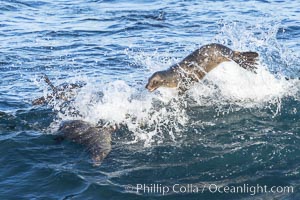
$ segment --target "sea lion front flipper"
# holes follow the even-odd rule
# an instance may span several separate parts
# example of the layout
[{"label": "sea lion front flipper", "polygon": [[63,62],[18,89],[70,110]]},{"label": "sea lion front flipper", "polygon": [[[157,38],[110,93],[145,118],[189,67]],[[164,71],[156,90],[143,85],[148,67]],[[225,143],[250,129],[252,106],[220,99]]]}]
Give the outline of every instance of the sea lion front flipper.
[{"label": "sea lion front flipper", "polygon": [[234,53],[233,60],[242,67],[254,73],[256,73],[257,65],[256,67],[257,63],[259,54],[255,52],[241,52],[235,51]]}]

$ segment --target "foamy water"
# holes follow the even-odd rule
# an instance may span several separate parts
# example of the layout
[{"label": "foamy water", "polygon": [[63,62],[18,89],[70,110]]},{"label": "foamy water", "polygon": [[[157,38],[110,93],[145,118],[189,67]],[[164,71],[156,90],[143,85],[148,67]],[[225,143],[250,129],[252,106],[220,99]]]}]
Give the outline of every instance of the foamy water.
[{"label": "foamy water", "polygon": [[[56,125],[60,121],[72,119],[81,119],[96,124],[101,120],[109,124],[124,124],[135,137],[134,141],[142,140],[147,147],[153,142],[164,143],[164,133],[165,131],[174,142],[179,132],[184,131],[186,126],[191,123],[190,118],[186,111],[187,107],[213,106],[217,106],[216,112],[220,113],[224,112],[228,112],[228,105],[243,108],[252,108],[261,109],[270,108],[274,115],[280,114],[281,106],[281,99],[289,97],[298,98],[299,90],[299,80],[287,80],[283,74],[280,76],[272,74],[268,69],[268,66],[260,63],[255,73],[248,71],[237,64],[233,62],[224,62],[206,75],[204,79],[199,82],[194,84],[187,92],[187,96],[178,95],[178,89],[161,88],[152,93],[148,92],[143,85],[130,85],[123,80],[118,80],[110,82],[97,83],[97,78],[76,78],[80,81],[86,82],[85,86],[77,91],[74,101],[66,105],[60,100],[51,103],[57,113]],[[155,68],[157,68],[157,61],[144,60],[138,54],[137,56],[141,61],[152,66],[156,62]],[[165,65],[165,60],[162,61],[161,65]],[[153,70],[149,70],[149,77]],[[47,96],[47,91],[43,93]],[[67,110],[72,110],[69,112],[64,112]],[[191,99],[194,103],[189,102]]]},{"label": "foamy water", "polygon": [[[187,112],[187,108],[196,109],[200,106],[215,107],[215,113],[228,113],[234,107],[252,109],[270,109],[274,116],[280,114],[282,99],[290,97],[297,99],[299,95],[299,79],[287,79],[289,74],[283,73],[288,70],[285,65],[274,67],[273,63],[268,62],[270,53],[280,53],[284,47],[279,45],[275,38],[274,32],[279,26],[262,27],[261,23],[250,27],[245,24],[239,26],[235,23],[222,25],[220,31],[214,40],[224,44],[232,42],[231,46],[234,50],[245,51],[257,51],[260,55],[260,61],[256,73],[252,73],[232,62],[224,62],[207,74],[203,80],[194,84],[187,92],[187,96],[178,95],[177,89],[161,88],[151,94],[144,87],[147,81],[146,77],[142,83],[130,83],[125,80],[101,81],[101,77],[95,77],[77,76],[76,80],[86,82],[85,86],[77,91],[73,101],[67,105],[60,101],[54,101],[52,105],[57,113],[55,124],[67,119],[81,119],[96,124],[100,121],[110,124],[124,124],[134,136],[134,142],[142,140],[147,147],[153,142],[163,143],[166,133],[174,142],[187,127],[189,123],[194,123]],[[173,57],[171,52],[158,53],[158,50],[148,53],[140,50],[136,52],[129,49],[123,50],[135,65],[142,65],[149,78],[154,71],[165,69],[179,61],[197,48],[196,45],[175,54],[180,53],[182,58]],[[44,88],[45,96],[48,90]],[[267,49],[261,47],[268,45]],[[282,52],[282,58],[286,58]],[[199,120],[196,124],[202,124]],[[282,61],[287,62],[291,60]]]}]

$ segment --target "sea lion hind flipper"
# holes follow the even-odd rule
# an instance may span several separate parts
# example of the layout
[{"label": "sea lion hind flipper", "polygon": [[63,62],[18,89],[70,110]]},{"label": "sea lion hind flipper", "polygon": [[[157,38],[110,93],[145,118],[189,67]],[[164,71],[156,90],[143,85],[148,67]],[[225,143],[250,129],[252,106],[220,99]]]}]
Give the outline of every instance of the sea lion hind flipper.
[{"label": "sea lion hind flipper", "polygon": [[239,52],[235,51],[234,53],[233,60],[242,67],[254,73],[256,73],[257,65],[256,67],[257,63],[259,54],[255,52]]},{"label": "sea lion hind flipper", "polygon": [[58,92],[57,87],[54,86],[47,75],[45,74],[43,74],[44,81],[50,86],[54,93],[57,93]]},{"label": "sea lion hind flipper", "polygon": [[[48,100],[52,99],[53,98],[49,95],[48,94],[47,98],[43,97],[38,98],[33,100],[32,103],[32,105],[39,105],[46,104]],[[46,84],[47,82],[48,86],[50,86],[52,90],[54,95],[56,95],[58,92],[57,87],[54,86],[47,75],[45,74],[43,74],[42,77],[44,80]]]}]

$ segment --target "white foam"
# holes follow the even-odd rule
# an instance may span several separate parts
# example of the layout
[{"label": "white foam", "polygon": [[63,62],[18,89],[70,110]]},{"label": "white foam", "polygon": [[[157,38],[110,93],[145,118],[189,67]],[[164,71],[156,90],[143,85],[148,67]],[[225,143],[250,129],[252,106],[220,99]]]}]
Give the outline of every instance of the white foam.
[{"label": "white foam", "polygon": [[256,73],[251,72],[241,67],[237,64],[233,62],[224,62],[207,74],[206,79],[212,82],[217,85],[220,92],[223,97],[229,99],[242,101],[249,100],[256,102],[263,102],[268,101],[276,97],[281,97],[288,93],[291,85],[288,80],[282,79],[278,79],[262,66],[259,66]]}]

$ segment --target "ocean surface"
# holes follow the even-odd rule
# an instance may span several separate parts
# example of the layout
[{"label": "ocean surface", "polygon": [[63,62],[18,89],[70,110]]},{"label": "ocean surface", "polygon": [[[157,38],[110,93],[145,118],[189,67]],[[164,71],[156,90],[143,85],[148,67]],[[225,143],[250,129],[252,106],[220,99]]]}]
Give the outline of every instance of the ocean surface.
[{"label": "ocean surface", "polygon": [[[300,1],[264,0],[250,1],[234,0],[230,1],[214,0],[195,1],[175,0],[171,1],[127,0],[70,0],[0,0],[0,199],[117,199],[230,199],[295,200],[300,199]],[[151,93],[144,89],[148,79],[155,71],[166,69],[201,46],[213,42],[221,43],[237,51],[256,51],[261,56],[256,74],[245,70],[232,62],[223,63],[207,75],[204,80],[196,84],[182,96],[176,90],[163,88]],[[59,142],[54,140],[59,124],[64,120],[80,119],[96,125],[100,121],[112,124],[122,124],[121,128],[112,135],[112,151],[99,167],[94,165],[85,147],[68,141]],[[32,100],[53,93],[42,77],[45,73],[56,87],[61,84],[81,83],[83,87],[74,90],[71,102],[54,99],[47,105],[32,106]]]}]

